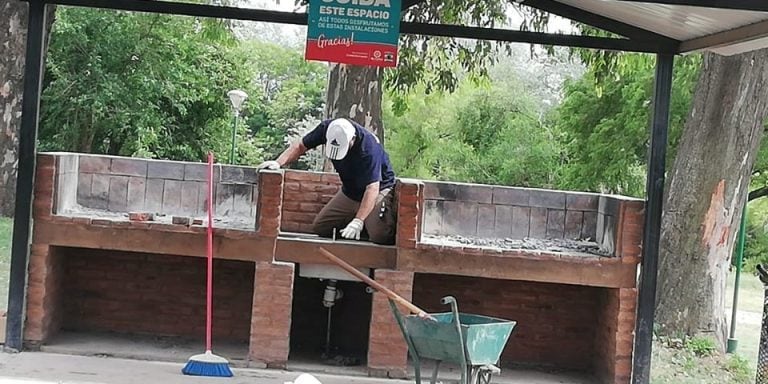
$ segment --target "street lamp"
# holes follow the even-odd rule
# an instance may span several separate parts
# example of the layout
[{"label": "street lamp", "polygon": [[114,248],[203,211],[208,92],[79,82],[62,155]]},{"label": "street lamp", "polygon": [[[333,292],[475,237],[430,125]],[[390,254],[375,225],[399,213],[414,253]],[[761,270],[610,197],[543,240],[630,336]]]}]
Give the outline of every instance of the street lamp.
[{"label": "street lamp", "polygon": [[230,164],[234,164],[235,149],[236,135],[237,123],[238,119],[241,109],[243,103],[248,96],[244,91],[238,90],[230,90],[227,94],[231,102],[233,109],[234,115],[232,133],[232,143],[230,159]]}]

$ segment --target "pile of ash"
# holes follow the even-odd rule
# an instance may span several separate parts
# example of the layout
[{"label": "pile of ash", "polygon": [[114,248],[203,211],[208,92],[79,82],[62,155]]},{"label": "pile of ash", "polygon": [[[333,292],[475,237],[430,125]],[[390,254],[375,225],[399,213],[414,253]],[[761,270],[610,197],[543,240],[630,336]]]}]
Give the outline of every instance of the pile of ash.
[{"label": "pile of ash", "polygon": [[557,239],[550,239],[528,238],[521,239],[503,238],[488,238],[472,237],[457,235],[436,235],[422,234],[422,243],[433,244],[447,246],[472,246],[486,248],[494,248],[504,250],[528,250],[548,252],[571,253],[585,253],[598,256],[611,257],[611,253],[599,247],[596,242],[585,240]]}]

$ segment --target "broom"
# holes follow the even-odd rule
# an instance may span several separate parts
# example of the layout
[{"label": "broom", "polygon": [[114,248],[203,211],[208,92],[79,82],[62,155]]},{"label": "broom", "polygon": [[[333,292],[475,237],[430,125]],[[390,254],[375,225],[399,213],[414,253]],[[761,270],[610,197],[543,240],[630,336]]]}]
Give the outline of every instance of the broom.
[{"label": "broom", "polygon": [[208,181],[207,206],[208,216],[207,239],[207,290],[206,313],[206,349],[205,353],[192,356],[182,370],[182,373],[186,375],[222,377],[232,377],[233,375],[225,358],[213,354],[211,346],[212,324],[212,298],[213,252],[212,204],[213,194],[213,154],[209,152],[208,157]]}]

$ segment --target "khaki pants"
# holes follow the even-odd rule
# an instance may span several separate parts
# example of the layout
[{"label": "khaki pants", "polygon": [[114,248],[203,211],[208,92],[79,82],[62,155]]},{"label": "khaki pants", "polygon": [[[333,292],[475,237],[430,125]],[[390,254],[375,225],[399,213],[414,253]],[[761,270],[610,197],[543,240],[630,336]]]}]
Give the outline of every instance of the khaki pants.
[{"label": "khaki pants", "polygon": [[[364,222],[364,227],[361,239],[366,235],[371,242],[384,245],[391,245],[395,244],[396,222],[396,207],[393,201],[394,190],[390,188],[380,191],[373,209]],[[315,219],[313,225],[315,234],[324,237],[332,237],[334,229],[336,230],[336,238],[341,240],[341,232],[354,218],[361,203],[348,198],[340,189],[335,196],[328,202]],[[382,205],[385,212],[381,215]]]}]

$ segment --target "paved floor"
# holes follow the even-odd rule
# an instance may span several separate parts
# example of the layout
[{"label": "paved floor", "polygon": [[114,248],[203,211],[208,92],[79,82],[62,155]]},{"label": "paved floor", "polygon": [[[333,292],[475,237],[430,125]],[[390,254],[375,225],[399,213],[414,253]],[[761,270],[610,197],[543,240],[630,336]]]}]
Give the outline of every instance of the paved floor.
[{"label": "paved floor", "polygon": [[[192,377],[183,375],[180,371],[184,364],[178,363],[134,360],[109,357],[82,356],[40,352],[25,352],[21,353],[0,353],[0,384],[147,384],[214,383],[243,384],[249,383],[282,384],[293,380],[303,371],[295,370],[290,371],[237,368],[232,368],[235,376],[231,378]],[[502,378],[494,378],[493,383],[520,384],[589,384],[590,380],[531,371],[516,371],[509,371]],[[390,379],[379,379],[339,374],[319,373],[312,373],[324,384],[402,384],[415,382]]]},{"label": "paved floor", "polygon": [[[416,380],[401,380],[368,378],[365,366],[345,367],[323,364],[316,359],[292,356],[286,370],[266,369],[246,360],[247,345],[219,343],[214,347],[214,353],[227,358],[235,374],[234,378],[202,378],[186,376],[179,372],[190,356],[201,353],[200,341],[177,338],[130,336],[107,333],[82,332],[72,333],[62,332],[40,348],[42,352],[0,353],[0,384],[96,383],[101,384],[164,384],[225,382],[231,384],[250,383],[281,384],[292,381],[302,372],[312,373],[324,384],[348,383],[353,384],[412,384]],[[502,384],[586,384],[595,382],[590,377],[570,372],[547,372],[505,368],[491,382]],[[440,379],[446,384],[458,381],[460,376],[458,368],[444,363],[440,371]],[[425,384],[429,382],[432,370],[428,362],[421,368]],[[412,366],[408,377],[414,377]]]}]

